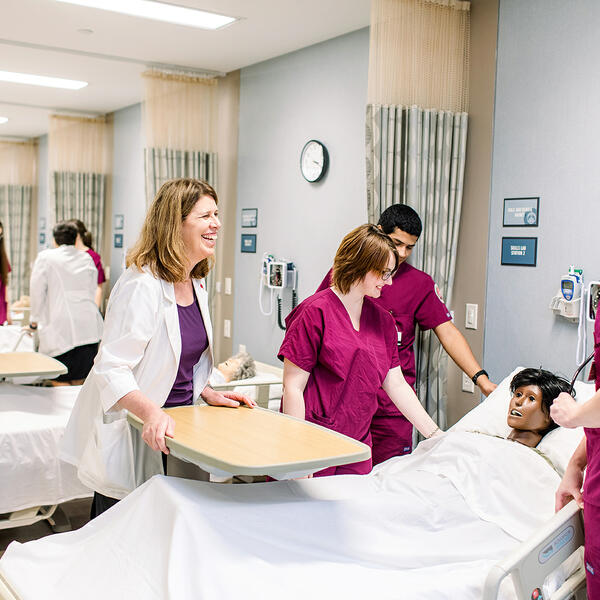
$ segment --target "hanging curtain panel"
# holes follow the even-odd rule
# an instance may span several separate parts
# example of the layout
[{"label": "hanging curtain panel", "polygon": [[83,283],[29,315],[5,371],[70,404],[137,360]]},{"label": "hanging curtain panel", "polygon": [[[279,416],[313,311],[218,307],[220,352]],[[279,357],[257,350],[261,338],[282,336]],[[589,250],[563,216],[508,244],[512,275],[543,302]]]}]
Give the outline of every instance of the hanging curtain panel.
[{"label": "hanging curtain panel", "polygon": [[33,185],[0,185],[0,213],[4,228],[7,251],[12,270],[10,276],[10,297],[12,301],[19,299],[23,295],[29,295],[29,279],[30,275],[29,260],[30,231],[32,207]]},{"label": "hanging curtain panel", "polygon": [[[369,104],[367,108],[366,121],[368,214],[370,222],[376,223],[384,210],[395,203],[406,203],[417,211],[423,222],[423,232],[410,260],[411,264],[429,274],[436,282],[447,305],[451,305],[463,189],[468,119],[468,114],[400,106]],[[430,330],[418,333],[416,344],[417,394],[434,420],[443,428],[446,424],[446,398],[445,394],[447,358],[436,336]]]},{"label": "hanging curtain panel", "polygon": [[207,152],[178,150],[159,148],[145,148],[145,155],[146,187],[147,193],[147,205],[151,203],[158,189],[168,180],[183,177],[189,177],[203,180],[216,188],[217,176],[217,153]]},{"label": "hanging curtain panel", "polygon": [[51,175],[51,194],[56,222],[74,218],[81,219],[93,236],[92,242],[95,249],[103,249],[104,225],[104,209],[106,197],[106,175],[99,173],[87,173],[63,171],[53,171]]}]

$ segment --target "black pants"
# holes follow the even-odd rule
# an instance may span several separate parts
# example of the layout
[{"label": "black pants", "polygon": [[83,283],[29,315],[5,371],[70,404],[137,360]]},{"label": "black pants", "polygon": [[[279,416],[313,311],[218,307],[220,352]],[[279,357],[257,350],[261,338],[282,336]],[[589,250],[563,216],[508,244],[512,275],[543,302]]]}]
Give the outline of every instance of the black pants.
[{"label": "black pants", "polygon": [[92,368],[94,360],[98,350],[99,344],[98,342],[89,344],[76,347],[60,355],[52,357],[64,364],[68,368],[68,372],[56,378],[56,381],[63,381],[82,380],[86,378]]},{"label": "black pants", "polygon": [[[91,520],[103,513],[119,502],[119,500],[111,497],[105,496],[97,492],[94,492],[90,515],[90,520]],[[163,467],[165,475],[167,474],[167,455],[163,453],[162,458]]]}]

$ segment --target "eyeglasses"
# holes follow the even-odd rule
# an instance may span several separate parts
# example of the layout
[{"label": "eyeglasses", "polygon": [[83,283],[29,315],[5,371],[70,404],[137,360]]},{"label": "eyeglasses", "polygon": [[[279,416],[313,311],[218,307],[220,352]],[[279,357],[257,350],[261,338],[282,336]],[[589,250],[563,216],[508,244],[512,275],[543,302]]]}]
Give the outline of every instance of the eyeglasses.
[{"label": "eyeglasses", "polygon": [[381,278],[383,281],[387,281],[393,274],[394,271],[391,269],[386,269],[381,272]]}]

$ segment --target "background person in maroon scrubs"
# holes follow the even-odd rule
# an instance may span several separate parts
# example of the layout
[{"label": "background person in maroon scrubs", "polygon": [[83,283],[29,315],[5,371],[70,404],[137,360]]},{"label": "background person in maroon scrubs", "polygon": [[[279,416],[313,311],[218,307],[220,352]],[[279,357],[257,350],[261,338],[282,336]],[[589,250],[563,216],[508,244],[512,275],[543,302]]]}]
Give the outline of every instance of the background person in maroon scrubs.
[{"label": "background person in maroon scrubs", "polygon": [[[562,426],[572,428],[580,426],[585,427],[585,436],[571,458],[556,494],[556,510],[558,511],[573,498],[584,508],[585,556],[588,600],[600,600],[600,390],[600,326],[600,319],[597,314],[594,329],[595,352],[594,358],[596,394],[584,404],[577,404],[569,394],[561,393],[551,406],[551,415],[554,421]],[[584,472],[587,468],[584,481]],[[583,497],[581,492],[583,487]]]},{"label": "background person in maroon scrubs", "polygon": [[[416,324],[422,330],[432,329],[451,358],[476,384],[486,396],[496,388],[475,358],[465,338],[451,321],[451,314],[441,299],[439,289],[430,276],[406,263],[422,231],[422,223],[417,213],[409,205],[395,204],[384,211],[379,220],[378,226],[392,238],[398,252],[401,264],[393,277],[392,285],[385,287],[376,302],[394,317],[396,328],[393,335],[398,337],[398,350],[403,376],[414,390],[416,378],[414,347]],[[373,466],[394,456],[406,454],[412,451],[412,425],[391,401],[386,393],[380,389],[378,393],[378,407],[370,428],[373,446]],[[331,271],[329,271],[317,291],[331,287]]]}]

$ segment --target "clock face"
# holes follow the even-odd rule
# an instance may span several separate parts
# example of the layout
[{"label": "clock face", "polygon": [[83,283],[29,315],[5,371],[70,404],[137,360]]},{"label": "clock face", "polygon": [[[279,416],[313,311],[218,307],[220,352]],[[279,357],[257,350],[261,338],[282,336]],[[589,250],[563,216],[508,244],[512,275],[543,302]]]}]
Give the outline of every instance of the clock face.
[{"label": "clock face", "polygon": [[307,181],[311,182],[315,182],[321,179],[324,175],[328,166],[328,154],[324,145],[315,140],[310,140],[304,147],[301,154],[300,165],[302,174]]}]

